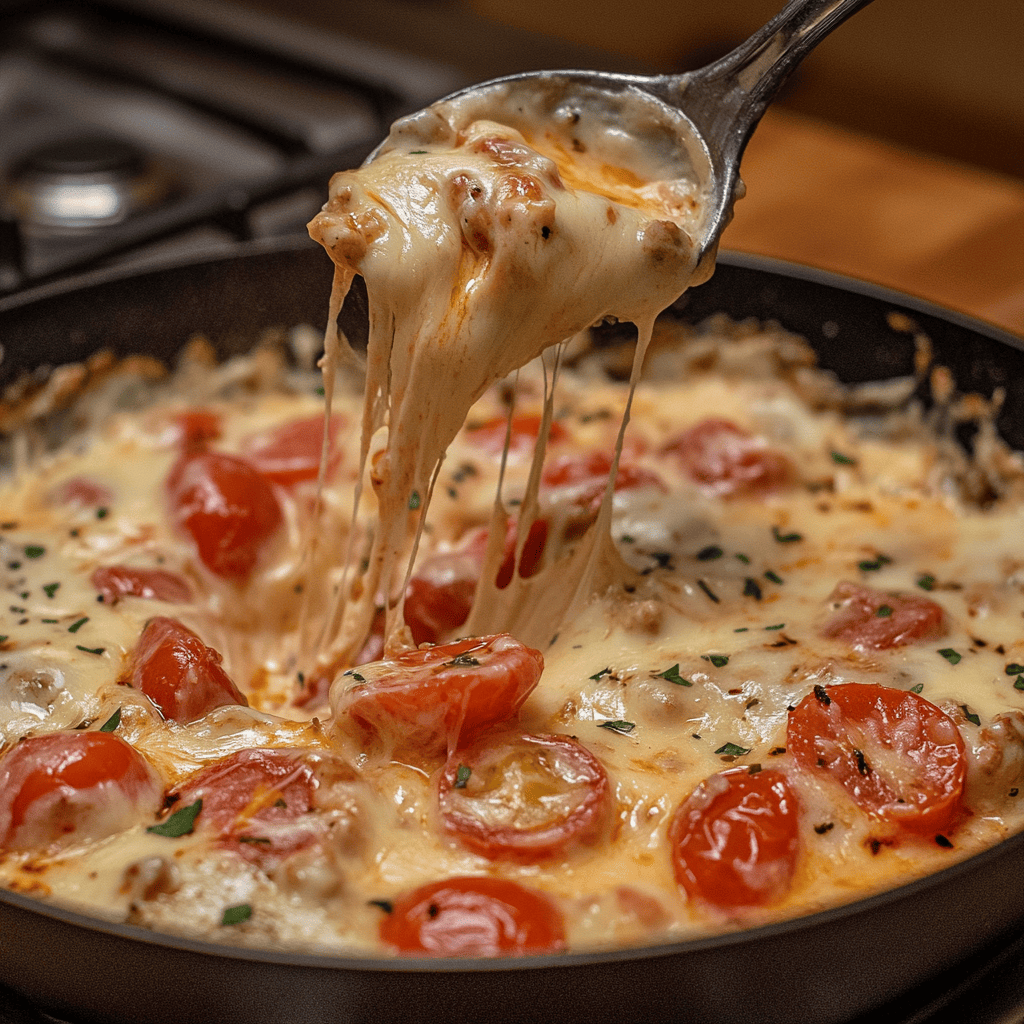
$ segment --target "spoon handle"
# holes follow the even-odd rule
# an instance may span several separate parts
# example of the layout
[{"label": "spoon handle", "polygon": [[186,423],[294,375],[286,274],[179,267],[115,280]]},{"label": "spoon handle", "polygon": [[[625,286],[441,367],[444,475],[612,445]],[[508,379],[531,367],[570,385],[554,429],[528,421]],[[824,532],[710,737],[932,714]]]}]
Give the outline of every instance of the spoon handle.
[{"label": "spoon handle", "polygon": [[707,143],[712,153],[718,152],[728,164],[738,161],[749,137],[769,103],[803,58],[826,36],[872,0],[792,0],[775,17],[733,51],[716,62],[693,73],[663,78],[665,90],[675,92],[674,101],[682,106]]}]

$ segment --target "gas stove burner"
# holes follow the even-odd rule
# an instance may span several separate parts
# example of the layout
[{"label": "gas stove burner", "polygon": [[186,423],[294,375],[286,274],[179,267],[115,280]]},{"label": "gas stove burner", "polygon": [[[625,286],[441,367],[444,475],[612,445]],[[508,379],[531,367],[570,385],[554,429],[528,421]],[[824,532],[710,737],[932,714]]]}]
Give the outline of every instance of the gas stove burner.
[{"label": "gas stove burner", "polygon": [[16,167],[10,185],[10,204],[24,227],[30,231],[79,231],[118,224],[139,211],[156,207],[171,197],[177,188],[173,172],[148,157],[137,144],[109,135],[91,134],[47,143],[28,153]]}]

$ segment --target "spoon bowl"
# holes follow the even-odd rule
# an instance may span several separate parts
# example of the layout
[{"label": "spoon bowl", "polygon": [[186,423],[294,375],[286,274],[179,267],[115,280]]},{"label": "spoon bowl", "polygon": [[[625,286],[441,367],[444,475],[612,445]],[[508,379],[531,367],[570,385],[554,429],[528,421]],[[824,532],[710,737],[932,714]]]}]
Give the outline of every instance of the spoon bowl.
[{"label": "spoon bowl", "polygon": [[[581,70],[529,72],[506,76],[462,89],[439,101],[433,107],[458,105],[466,117],[509,122],[517,112],[535,134],[542,133],[546,122],[564,138],[568,130],[572,143],[571,161],[594,149],[602,153],[601,163],[645,181],[665,180],[683,183],[683,191],[699,202],[699,216],[691,219],[697,264],[690,283],[699,284],[710,276],[722,231],[731,219],[734,202],[745,193],[738,169],[744,148],[766,108],[803,58],[827,35],[872,0],[793,0],[777,15],[727,56],[699,70],[676,75],[643,76]],[[421,136],[432,107],[397,122],[388,138],[369,155],[367,163],[397,147],[410,132]]]}]

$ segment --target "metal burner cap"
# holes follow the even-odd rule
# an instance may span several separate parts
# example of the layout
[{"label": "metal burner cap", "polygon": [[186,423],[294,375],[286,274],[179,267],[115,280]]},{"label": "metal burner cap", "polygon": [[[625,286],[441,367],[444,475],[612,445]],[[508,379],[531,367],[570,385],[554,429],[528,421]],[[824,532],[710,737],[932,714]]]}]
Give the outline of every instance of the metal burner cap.
[{"label": "metal burner cap", "polygon": [[52,232],[78,231],[118,224],[136,212],[156,206],[171,195],[175,186],[173,174],[150,159],[131,142],[105,135],[90,135],[48,143],[26,154],[15,169],[10,184],[9,203],[24,227]]}]

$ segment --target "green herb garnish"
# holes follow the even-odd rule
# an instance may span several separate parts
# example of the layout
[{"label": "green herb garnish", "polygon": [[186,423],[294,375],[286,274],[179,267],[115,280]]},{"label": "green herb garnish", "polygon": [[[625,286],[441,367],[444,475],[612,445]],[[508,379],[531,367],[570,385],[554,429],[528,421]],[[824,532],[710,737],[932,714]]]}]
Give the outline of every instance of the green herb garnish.
[{"label": "green herb garnish", "polygon": [[834,463],[841,465],[857,465],[857,460],[836,450],[832,450],[830,454]]},{"label": "green herb garnish", "polygon": [[60,582],[54,582],[44,585],[42,588],[47,597],[52,599],[55,595],[60,586]]},{"label": "green herb garnish", "polygon": [[103,655],[106,649],[102,647],[92,648],[86,647],[82,645],[76,645],[76,649],[93,655]]},{"label": "green herb garnish", "polygon": [[38,545],[28,545],[23,549],[26,557],[34,559],[41,557],[45,554],[46,550],[45,547]]},{"label": "green herb garnish", "polygon": [[409,510],[416,510],[420,508],[421,504],[421,497],[418,491],[414,490],[411,494],[409,499],[408,506]]},{"label": "green herb garnish", "polygon": [[720,603],[719,597],[713,592],[705,581],[701,579],[697,579],[697,584],[707,597],[715,603]]},{"label": "green herb garnish", "polygon": [[1005,673],[1008,675],[1017,675],[1024,674],[1024,665],[1017,663],[1011,663],[1005,666]]},{"label": "green herb garnish", "polygon": [[456,777],[452,788],[465,789],[472,772],[471,768],[464,764],[459,764],[457,768]]},{"label": "green herb garnish", "polygon": [[920,694],[923,690],[923,683],[918,683],[910,688],[910,692],[917,694]]},{"label": "green herb garnish", "polygon": [[771,570],[769,570],[764,573],[765,578],[778,585],[782,585],[784,581],[778,574]]},{"label": "green herb garnish", "polygon": [[448,663],[444,663],[446,667],[476,667],[480,665],[479,659],[473,657],[467,653],[463,653],[458,655]]},{"label": "green herb garnish", "polygon": [[976,713],[972,712],[966,704],[960,706],[967,720],[976,725],[980,725],[980,718]]},{"label": "green herb garnish", "polygon": [[590,676],[589,675],[589,679],[594,681],[598,681],[611,672],[610,666],[603,669]]},{"label": "green herb garnish", "polygon": [[82,617],[68,627],[68,632],[75,633],[86,623],[89,621],[89,617]]},{"label": "green herb garnish", "polygon": [[877,608],[875,613],[876,617],[891,617],[894,611],[892,607],[886,604],[882,604]]},{"label": "green herb garnish", "polygon": [[707,561],[717,559],[723,556],[724,552],[722,548],[716,545],[710,545],[701,549],[696,556],[697,560],[702,561]]},{"label": "green herb garnish", "polygon": [[950,664],[955,665],[959,663],[962,657],[955,649],[949,648],[939,649],[937,653],[938,653],[947,660]]},{"label": "green herb garnish", "polygon": [[752,748],[745,748],[732,742],[728,742],[713,752],[718,755],[741,756],[749,753]]},{"label": "green herb garnish", "polygon": [[163,822],[147,828],[147,832],[170,838],[178,838],[191,833],[194,827],[195,820],[202,808],[202,799],[198,798],[194,803],[180,808],[172,814]]},{"label": "green herb garnish", "polygon": [[740,561],[744,564],[750,564],[750,557],[742,553],[735,553],[734,557]]},{"label": "green herb garnish", "polygon": [[677,663],[663,672],[659,673],[657,676],[677,685],[688,686],[692,686],[692,682],[681,676],[679,670],[679,663]]},{"label": "green herb garnish", "polygon": [[105,507],[98,507],[95,514],[97,519],[102,519],[106,518],[109,514],[109,509]]},{"label": "green herb garnish", "polygon": [[599,727],[625,734],[632,732],[635,727],[635,723],[621,720],[610,720],[599,723]]},{"label": "green herb garnish", "polygon": [[892,559],[884,554],[878,553],[874,559],[867,560],[863,560],[858,563],[858,568],[862,571],[867,572],[880,570],[886,564],[891,563]]},{"label": "green herb garnish", "polygon": [[99,728],[99,732],[112,732],[116,730],[121,720],[121,708],[119,707]]},{"label": "green herb garnish", "polygon": [[772,533],[775,540],[780,543],[791,543],[803,540],[803,535],[797,532],[792,532],[784,534],[780,532],[778,526],[772,526]]},{"label": "green herb garnish", "polygon": [[743,592],[743,596],[753,597],[757,600],[762,600],[762,592],[758,583],[753,578],[749,577],[745,581]]},{"label": "green herb garnish", "polygon": [[765,631],[776,631],[785,628],[785,623],[778,623],[780,624],[775,624],[764,627]]},{"label": "green herb garnish", "polygon": [[702,659],[709,662],[714,666],[718,668],[723,667],[728,664],[729,660],[728,656],[714,654],[710,655],[701,655]]},{"label": "green herb garnish", "polygon": [[239,924],[248,920],[252,914],[252,907],[248,904],[241,904],[229,907],[224,910],[221,923],[224,926],[230,926]]},{"label": "green herb garnish", "polygon": [[390,901],[382,899],[372,899],[368,901],[368,905],[375,906],[379,908],[388,914],[393,913],[393,905]]},{"label": "green herb garnish", "polygon": [[932,574],[923,574],[917,579],[916,584],[919,587],[927,591],[932,591],[935,587],[937,580]]}]

